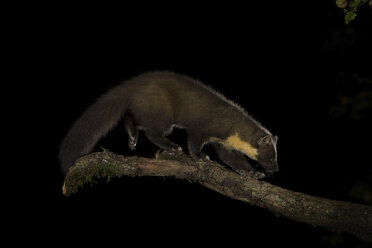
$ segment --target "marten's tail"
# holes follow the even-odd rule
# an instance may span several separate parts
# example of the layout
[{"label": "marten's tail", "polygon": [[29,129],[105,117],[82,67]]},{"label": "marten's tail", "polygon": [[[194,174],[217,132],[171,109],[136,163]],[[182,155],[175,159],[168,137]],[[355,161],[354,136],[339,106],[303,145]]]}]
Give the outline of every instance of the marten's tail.
[{"label": "marten's tail", "polygon": [[66,174],[77,158],[90,152],[91,152],[98,140],[106,135],[120,120],[127,109],[127,95],[123,87],[116,87],[100,97],[93,105],[89,107],[73,125],[60,145],[59,156],[61,167],[61,173]]}]

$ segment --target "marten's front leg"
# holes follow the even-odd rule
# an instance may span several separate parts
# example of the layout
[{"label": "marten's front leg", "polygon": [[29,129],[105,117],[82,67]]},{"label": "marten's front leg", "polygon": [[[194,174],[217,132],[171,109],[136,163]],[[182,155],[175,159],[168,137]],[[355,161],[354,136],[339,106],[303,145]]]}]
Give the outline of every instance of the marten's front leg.
[{"label": "marten's front leg", "polygon": [[131,150],[135,150],[136,144],[137,144],[138,134],[138,129],[136,125],[132,115],[130,113],[126,113],[123,118],[125,129],[128,134],[129,137],[128,142],[128,146],[129,146]]},{"label": "marten's front leg", "polygon": [[213,146],[217,153],[220,159],[227,165],[240,174],[246,175],[246,174],[257,179],[261,179],[265,177],[265,174],[261,172],[254,170],[248,161],[242,153],[238,151],[230,149],[226,149],[223,145],[215,143],[214,142]]},{"label": "marten's front leg", "polygon": [[206,161],[210,160],[208,155],[204,154],[206,153],[201,152],[203,146],[205,142],[202,135],[196,132],[189,131],[188,134],[188,146],[190,155],[196,160],[199,161]]}]

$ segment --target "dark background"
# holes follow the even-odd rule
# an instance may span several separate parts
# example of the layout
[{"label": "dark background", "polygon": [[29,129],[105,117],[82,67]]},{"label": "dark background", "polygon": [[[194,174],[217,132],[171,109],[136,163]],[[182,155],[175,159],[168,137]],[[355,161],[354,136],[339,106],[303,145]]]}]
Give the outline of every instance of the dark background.
[{"label": "dark background", "polygon": [[[170,178],[123,178],[106,183],[100,182],[91,187],[87,186],[76,195],[66,198],[61,195],[62,177],[59,173],[57,156],[59,144],[71,125],[94,100],[108,89],[131,77],[150,70],[170,70],[199,79],[242,106],[274,134],[278,135],[278,161],[280,170],[271,181],[274,185],[317,196],[371,205],[371,162],[370,158],[371,124],[371,44],[372,9],[367,6],[361,8],[355,21],[345,26],[342,10],[337,9],[333,1],[319,1],[319,3],[252,3],[242,6],[227,6],[214,3],[208,6],[184,4],[175,5],[111,6],[59,6],[50,10],[46,19],[48,36],[43,42],[48,48],[46,62],[51,81],[46,87],[56,111],[51,112],[49,126],[53,126],[51,150],[53,162],[55,212],[51,218],[58,242],[106,243],[116,241],[124,245],[134,241],[138,244],[148,243],[153,245],[166,244],[181,245],[218,244],[267,245],[313,247],[357,247],[364,244],[351,235],[335,233],[326,229],[292,221],[283,217],[278,217],[266,210],[222,196],[201,186]],[[135,153],[128,150],[124,126],[120,123],[107,137],[100,141],[95,150],[99,151],[101,146],[120,154],[152,157],[157,149],[141,133]],[[188,133],[176,129],[170,138],[185,147]],[[207,146],[206,151],[214,154]]]}]

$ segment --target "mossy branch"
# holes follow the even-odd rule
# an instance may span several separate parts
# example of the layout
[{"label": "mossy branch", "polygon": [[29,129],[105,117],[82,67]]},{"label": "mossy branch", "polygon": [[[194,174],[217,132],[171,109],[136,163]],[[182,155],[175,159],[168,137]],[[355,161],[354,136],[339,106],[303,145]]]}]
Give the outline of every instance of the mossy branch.
[{"label": "mossy branch", "polygon": [[372,241],[372,207],[363,205],[315,197],[281,188],[274,185],[235,173],[212,161],[204,162],[197,162],[187,155],[181,152],[172,157],[164,153],[159,154],[156,159],[151,159],[139,157],[126,157],[105,151],[90,154],[78,159],[73,167],[71,167],[65,179],[63,187],[63,194],[68,196],[77,192],[83,185],[92,183],[98,178],[103,178],[109,180],[116,177],[129,176],[150,176],[173,177],[183,179],[203,185],[226,196],[264,208],[278,215],[285,216],[296,221],[305,222],[313,225],[326,227],[336,231],[343,231],[351,233],[366,241]]}]

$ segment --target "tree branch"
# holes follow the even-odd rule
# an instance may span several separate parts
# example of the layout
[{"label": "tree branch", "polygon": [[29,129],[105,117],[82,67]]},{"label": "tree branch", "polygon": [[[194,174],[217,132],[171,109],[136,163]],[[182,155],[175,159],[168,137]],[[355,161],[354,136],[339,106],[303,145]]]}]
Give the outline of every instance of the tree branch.
[{"label": "tree branch", "polygon": [[93,183],[98,178],[104,178],[108,180],[115,177],[128,176],[150,176],[173,177],[187,180],[191,182],[198,183],[210,189],[232,198],[265,208],[278,215],[282,215],[294,220],[311,224],[315,226],[321,226],[329,228],[335,231],[343,231],[351,233],[366,241],[372,241],[372,207],[363,205],[315,197],[281,188],[263,181],[259,181],[252,178],[240,175],[223,167],[214,161],[202,162],[197,162],[187,155],[181,152],[173,156],[169,156],[165,153],[158,154],[157,159],[150,159],[139,157],[126,157],[105,151],[84,156],[77,160],[74,166],[70,168],[63,185],[63,194],[67,196],[76,193],[79,188],[88,183]]}]

